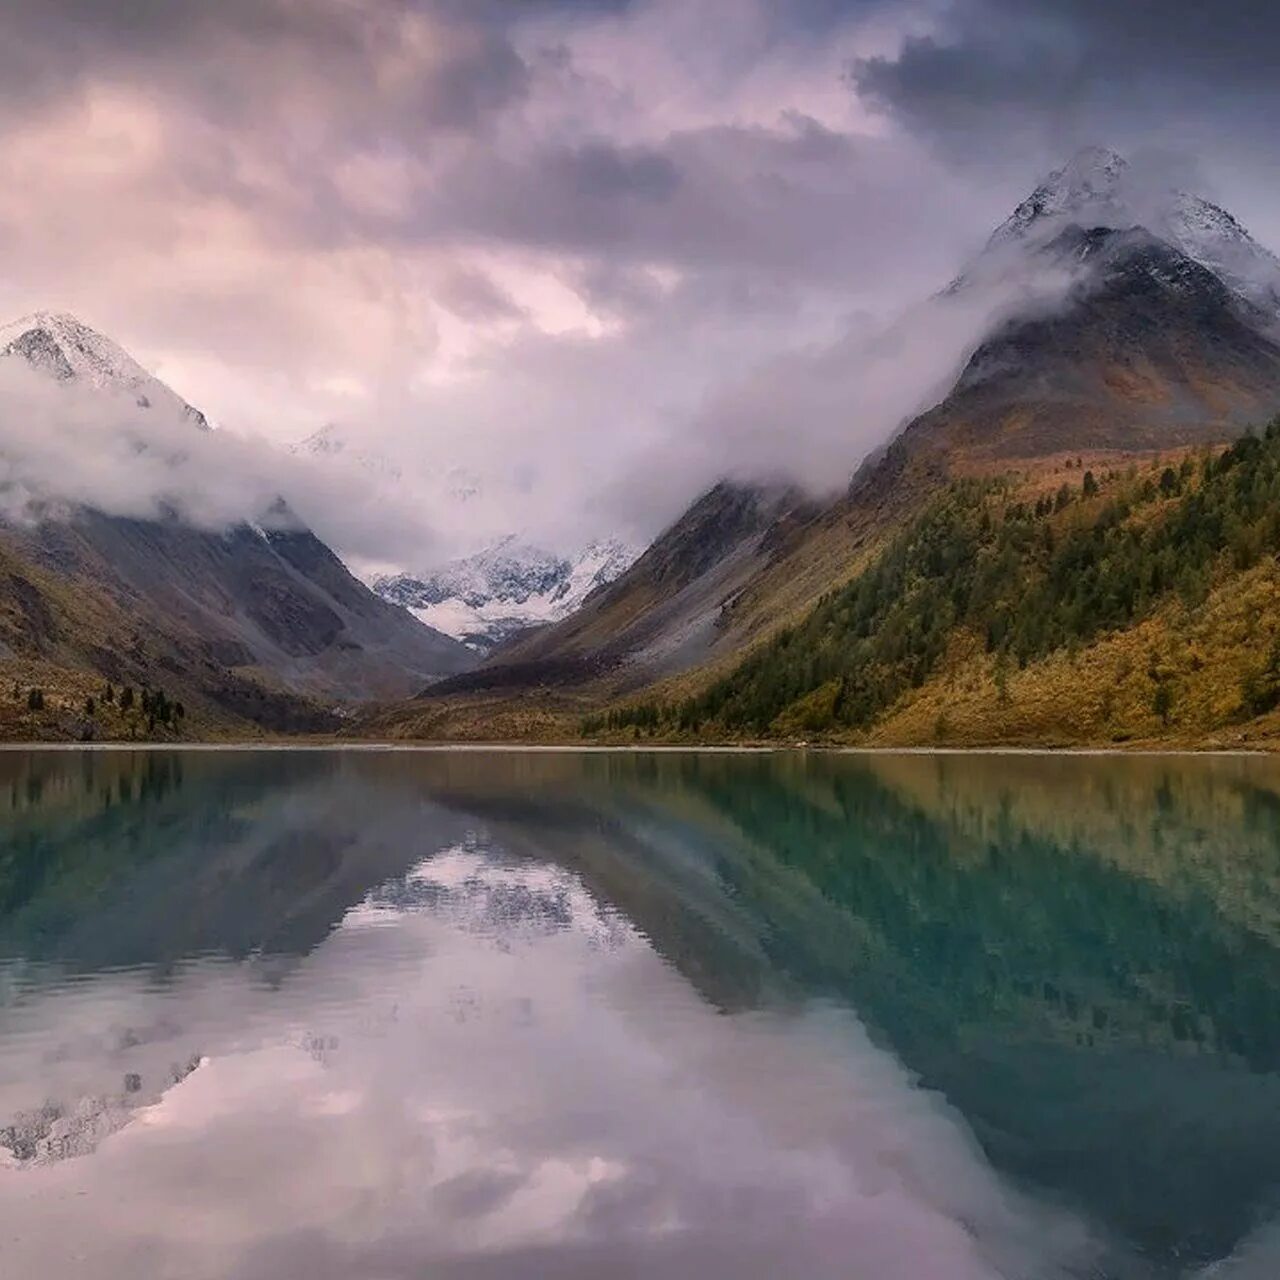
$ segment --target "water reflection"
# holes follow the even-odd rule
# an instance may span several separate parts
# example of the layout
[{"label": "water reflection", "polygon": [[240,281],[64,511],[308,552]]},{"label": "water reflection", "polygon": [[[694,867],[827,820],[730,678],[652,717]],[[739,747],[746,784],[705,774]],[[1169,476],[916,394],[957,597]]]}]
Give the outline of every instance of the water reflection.
[{"label": "water reflection", "polygon": [[1280,1180],[1280,846],[1275,819],[1280,777],[1268,762],[930,757],[747,757],[601,754],[7,753],[0,761],[0,1149],[0,1225],[19,1273],[206,1276],[633,1275],[940,1277],[1189,1274],[1234,1252],[1227,1276],[1274,1275],[1280,1240],[1267,1226]]}]

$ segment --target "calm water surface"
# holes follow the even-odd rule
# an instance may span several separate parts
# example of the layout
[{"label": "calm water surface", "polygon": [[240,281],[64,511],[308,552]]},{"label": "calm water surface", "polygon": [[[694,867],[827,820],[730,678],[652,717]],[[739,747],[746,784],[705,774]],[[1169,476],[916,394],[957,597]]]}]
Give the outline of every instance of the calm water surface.
[{"label": "calm water surface", "polygon": [[1280,762],[1243,759],[229,751],[0,753],[0,1272],[7,1276],[264,1280],[653,1277],[932,1280],[1280,1276]]}]

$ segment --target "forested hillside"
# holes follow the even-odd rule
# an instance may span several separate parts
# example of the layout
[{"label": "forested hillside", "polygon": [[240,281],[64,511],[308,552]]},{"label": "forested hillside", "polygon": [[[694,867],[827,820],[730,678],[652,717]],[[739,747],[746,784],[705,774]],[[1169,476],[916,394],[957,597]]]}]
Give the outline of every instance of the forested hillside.
[{"label": "forested hillside", "polygon": [[[983,695],[997,710],[1033,690],[1032,675],[1064,660],[1077,667],[1078,701],[1103,700],[1093,731],[1116,740],[1174,729],[1187,710],[1180,672],[1204,673],[1207,658],[1192,651],[1188,632],[1228,595],[1261,590],[1280,549],[1280,424],[1278,419],[1260,435],[1246,435],[1225,451],[1188,455],[1155,469],[1073,473],[1055,489],[1016,476],[954,481],[901,530],[863,573],[822,600],[803,622],[780,633],[700,694],[675,703],[642,703],[618,707],[583,724],[588,734],[717,738],[813,735],[864,741],[941,679],[959,683],[953,694]],[[1263,593],[1248,609],[1248,637],[1218,636],[1238,650],[1222,668],[1205,676],[1232,686],[1185,726],[1201,731],[1263,715],[1280,705],[1280,618]],[[1107,690],[1091,688],[1084,653],[1144,626],[1144,653],[1125,657],[1129,668],[1143,665],[1139,715],[1107,702]],[[942,698],[927,736],[945,740],[955,728]],[[923,736],[918,723],[902,735],[908,740]],[[973,725],[959,739],[982,733]]]}]

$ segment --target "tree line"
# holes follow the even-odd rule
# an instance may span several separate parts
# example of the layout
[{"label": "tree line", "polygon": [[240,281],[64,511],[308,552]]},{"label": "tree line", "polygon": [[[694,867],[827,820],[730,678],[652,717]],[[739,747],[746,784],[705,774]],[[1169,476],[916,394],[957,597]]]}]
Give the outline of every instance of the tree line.
[{"label": "tree line", "polygon": [[[699,695],[674,703],[642,703],[614,709],[583,721],[583,732],[697,733],[707,729],[765,734],[788,709],[811,731],[866,728],[906,692],[923,684],[936,669],[956,628],[967,628],[997,657],[997,681],[1002,671],[1137,622],[1174,594],[1193,605],[1205,598],[1217,574],[1226,569],[1244,570],[1280,549],[1280,423],[1277,418],[1261,436],[1248,434],[1215,457],[1208,453],[1164,470],[1098,478],[1086,470],[1079,487],[1067,485],[1032,502],[1015,499],[1010,480],[954,481],[894,538],[870,566],[845,586],[825,596],[800,624],[785,629]],[[1256,715],[1280,703],[1280,642],[1241,692],[1244,704]]]}]

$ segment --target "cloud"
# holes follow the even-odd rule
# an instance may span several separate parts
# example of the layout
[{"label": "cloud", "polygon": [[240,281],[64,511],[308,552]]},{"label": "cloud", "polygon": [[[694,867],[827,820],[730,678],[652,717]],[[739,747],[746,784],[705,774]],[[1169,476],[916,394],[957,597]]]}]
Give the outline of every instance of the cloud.
[{"label": "cloud", "polygon": [[[111,335],[217,422],[283,444],[333,421],[424,483],[419,502],[435,501],[432,477],[460,468],[481,477],[486,498],[441,515],[453,544],[486,539],[500,519],[534,537],[650,536],[671,509],[748,453],[772,464],[779,435],[799,432],[826,468],[851,467],[888,412],[839,402],[841,379],[819,369],[811,395],[797,384],[811,355],[842,343],[853,315],[891,319],[942,284],[1077,135],[1168,149],[1197,122],[1217,139],[1204,168],[1226,204],[1264,239],[1280,240],[1280,204],[1245,97],[1272,95],[1237,8],[1203,36],[1188,5],[1145,27],[1124,7],[1063,0],[807,0],[783,7],[763,0],[529,0],[228,0],[223,4],[56,0],[0,10],[0,316],[65,309]],[[660,463],[674,438],[686,463],[648,509],[629,502],[630,531],[614,530],[613,492]],[[376,520],[342,552],[364,555],[392,522]],[[796,389],[784,398],[769,393],[784,368]],[[1234,73],[1213,97],[1209,83],[1227,65]],[[725,417],[736,396],[742,426],[728,430]]]},{"label": "cloud", "polygon": [[936,294],[907,308],[889,324],[869,314],[853,318],[835,341],[786,351],[751,367],[739,381],[720,387],[687,422],[681,421],[662,445],[634,458],[626,479],[610,496],[611,503],[622,512],[660,509],[666,496],[668,519],[678,515],[685,496],[672,484],[671,475],[716,475],[741,481],[782,480],[798,484],[824,497],[846,488],[855,464],[891,438],[907,422],[945,397],[981,338],[1013,314],[1024,316],[1058,306],[1074,280],[1069,272],[1053,265],[1035,268],[1019,258],[990,263],[961,290]]},{"label": "cloud", "polygon": [[270,443],[228,431],[200,431],[181,413],[156,405],[141,408],[131,396],[71,383],[57,383],[14,358],[0,360],[0,523],[19,524],[65,518],[84,506],[129,519],[179,519],[216,532],[246,521],[266,528],[295,527],[300,520],[342,544],[354,558],[432,554],[438,538],[431,512],[411,492],[385,488],[360,468],[337,471],[274,448]]},{"label": "cloud", "polygon": [[523,318],[526,313],[495,281],[480,270],[457,267],[447,272],[436,283],[433,295],[436,301],[462,320],[478,322]]},{"label": "cloud", "polygon": [[1256,137],[1280,96],[1274,70],[1274,50],[1280,41],[1280,13],[1272,6],[1240,0],[1210,7],[1191,0],[1146,0],[1112,5],[1098,0],[950,0],[932,32],[908,37],[897,52],[856,60],[851,75],[858,90],[900,117],[908,126],[942,138],[949,145],[973,155],[988,145],[996,126],[1059,149],[1100,129],[1186,138],[1188,125],[1198,137],[1231,119]]},{"label": "cloud", "polygon": [[[793,38],[770,5],[732,0],[695,14],[669,0],[627,4],[540,4],[512,5],[362,0],[128,6],[114,15],[76,0],[6,14],[3,47],[22,51],[5,86],[16,108],[0,121],[0,158],[12,179],[0,194],[0,313],[68,309],[118,340],[218,422],[284,443],[331,421],[396,454],[403,471],[432,475],[460,466],[484,474],[511,524],[599,534],[600,494],[632,456],[754,359],[829,334],[839,313],[944,279],[968,234],[959,215],[939,229],[925,196],[941,171],[917,150],[860,133],[839,76],[840,51],[813,44],[861,8],[809,7]],[[455,514],[460,538],[490,536],[476,503]],[[681,477],[690,494],[714,476]],[[689,37],[672,53],[673,31]]]}]

